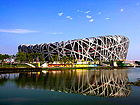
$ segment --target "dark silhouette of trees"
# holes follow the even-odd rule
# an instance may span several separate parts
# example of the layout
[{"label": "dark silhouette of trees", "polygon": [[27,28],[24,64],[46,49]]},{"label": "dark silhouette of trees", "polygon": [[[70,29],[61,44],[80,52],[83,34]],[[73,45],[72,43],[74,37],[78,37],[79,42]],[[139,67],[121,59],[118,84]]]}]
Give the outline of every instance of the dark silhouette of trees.
[{"label": "dark silhouette of trees", "polygon": [[39,53],[28,53],[18,52],[16,56],[16,61],[23,62],[33,62],[33,59],[39,61],[43,61],[41,62],[45,61],[43,57],[43,54]]}]

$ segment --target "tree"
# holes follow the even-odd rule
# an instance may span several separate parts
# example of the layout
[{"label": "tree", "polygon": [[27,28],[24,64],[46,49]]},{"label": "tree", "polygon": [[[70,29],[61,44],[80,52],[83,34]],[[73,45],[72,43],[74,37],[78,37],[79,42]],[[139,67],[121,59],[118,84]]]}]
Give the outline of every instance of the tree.
[{"label": "tree", "polygon": [[26,53],[20,52],[18,52],[16,56],[17,56],[16,60],[20,60],[18,61],[22,62],[26,60]]},{"label": "tree", "polygon": [[2,54],[0,54],[0,60],[2,60]]},{"label": "tree", "polygon": [[40,61],[44,62],[45,60],[43,56],[43,53],[40,58]]},{"label": "tree", "polygon": [[33,62],[33,53],[25,53],[26,55],[26,61]]},{"label": "tree", "polygon": [[92,64],[91,63],[91,61],[88,61],[88,65]]},{"label": "tree", "polygon": [[72,62],[74,58],[75,57],[70,57],[72,56],[68,57],[68,58],[71,62],[72,64]]},{"label": "tree", "polygon": [[46,59],[43,58],[43,54],[41,53],[28,53],[18,52],[16,56],[17,57],[16,60],[18,60],[22,62],[23,61],[28,61],[33,62],[33,59],[40,60],[40,61],[44,61]]},{"label": "tree", "polygon": [[69,65],[71,61],[70,57],[67,57],[67,60],[66,60]]},{"label": "tree", "polygon": [[74,63],[78,63],[76,62],[79,60],[75,59]]},{"label": "tree", "polygon": [[2,59],[6,59],[10,57],[8,54],[4,54],[3,56],[2,54]]},{"label": "tree", "polygon": [[94,64],[97,64],[95,63],[99,60],[96,58],[92,59],[94,60]]},{"label": "tree", "polygon": [[64,63],[64,65],[67,61],[68,57],[67,56],[63,56],[62,59]]},{"label": "tree", "polygon": [[3,54],[5,55],[0,54],[0,60],[2,60],[2,66],[3,68],[4,59],[6,59],[10,57],[8,54]]},{"label": "tree", "polygon": [[59,60],[62,65],[63,60],[62,58]]},{"label": "tree", "polygon": [[53,63],[54,61],[54,59],[52,58],[50,58],[49,62]]},{"label": "tree", "polygon": [[140,61],[135,61],[136,64],[140,65]]}]

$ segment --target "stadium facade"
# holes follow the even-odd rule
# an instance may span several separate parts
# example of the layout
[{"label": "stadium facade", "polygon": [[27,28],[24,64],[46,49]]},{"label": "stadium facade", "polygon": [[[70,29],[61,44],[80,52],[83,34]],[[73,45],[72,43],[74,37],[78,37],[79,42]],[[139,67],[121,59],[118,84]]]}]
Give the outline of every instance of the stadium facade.
[{"label": "stadium facade", "polygon": [[107,61],[112,60],[116,61],[122,59],[126,59],[129,45],[129,40],[128,38],[124,36],[117,35],[113,36],[112,35],[108,36],[104,36],[94,37],[79,39],[70,40],[58,42],[50,43],[37,44],[31,45],[23,44],[18,46],[18,50],[22,52],[31,53],[42,53],[45,59],[45,60],[49,60],[52,56],[57,54],[61,59],[64,56],[70,56],[75,58],[73,59],[77,59],[81,60],[83,59],[86,61],[93,61],[95,57],[96,58],[100,60],[104,60]]}]

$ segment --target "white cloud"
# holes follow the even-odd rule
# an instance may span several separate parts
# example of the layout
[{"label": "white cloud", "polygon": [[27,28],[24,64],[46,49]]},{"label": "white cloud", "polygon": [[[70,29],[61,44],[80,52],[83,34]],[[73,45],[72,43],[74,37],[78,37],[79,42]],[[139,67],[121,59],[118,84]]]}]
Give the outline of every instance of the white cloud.
[{"label": "white cloud", "polygon": [[95,20],[92,19],[90,20],[89,21],[89,22],[93,22]]},{"label": "white cloud", "polygon": [[51,33],[54,34],[58,34],[56,33]]},{"label": "white cloud", "polygon": [[105,18],[107,20],[110,18]]},{"label": "white cloud", "polygon": [[58,13],[59,16],[62,16],[63,12],[62,13]]},{"label": "white cloud", "polygon": [[86,11],[88,12],[83,12],[85,13],[89,13],[91,11]]},{"label": "white cloud", "polygon": [[98,13],[101,14],[101,12]]},{"label": "white cloud", "polygon": [[11,29],[7,30],[3,29],[0,29],[0,32],[13,33],[21,33],[22,34],[26,33],[30,33],[39,32],[37,31],[32,30],[20,29]]},{"label": "white cloud", "polygon": [[58,34],[64,34],[62,32],[58,32]]},{"label": "white cloud", "polygon": [[125,10],[121,9],[121,13],[122,12]]},{"label": "white cloud", "polygon": [[71,20],[74,18],[70,18],[72,17],[70,16],[65,17]]},{"label": "white cloud", "polygon": [[83,12],[82,10],[81,12]]},{"label": "white cloud", "polygon": [[66,18],[71,18],[71,16],[67,16]]},{"label": "white cloud", "polygon": [[64,34],[61,32],[54,32],[50,33],[45,33],[48,34],[55,34],[53,35],[58,34]]},{"label": "white cloud", "polygon": [[135,4],[138,5],[140,4],[140,3]]},{"label": "white cloud", "polygon": [[91,18],[93,16],[86,15],[87,18]]},{"label": "white cloud", "polygon": [[80,10],[77,10],[78,13]]}]

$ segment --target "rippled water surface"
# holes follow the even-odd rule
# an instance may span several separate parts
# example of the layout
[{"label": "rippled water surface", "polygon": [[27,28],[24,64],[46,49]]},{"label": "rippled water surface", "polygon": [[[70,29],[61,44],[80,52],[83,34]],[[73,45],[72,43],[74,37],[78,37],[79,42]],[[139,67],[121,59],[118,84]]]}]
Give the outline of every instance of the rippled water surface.
[{"label": "rippled water surface", "polygon": [[57,71],[53,70],[53,71],[32,72],[16,73],[4,74],[0,74],[0,104],[40,104],[50,104],[54,105],[55,104],[59,105],[60,104],[75,105],[96,104],[111,105],[113,104],[118,105],[123,104],[121,105],[128,104],[135,105],[140,103],[140,87],[136,87],[127,85],[127,82],[132,82],[137,81],[137,78],[140,78],[140,68],[129,68],[131,69],[115,70],[65,70]]}]

